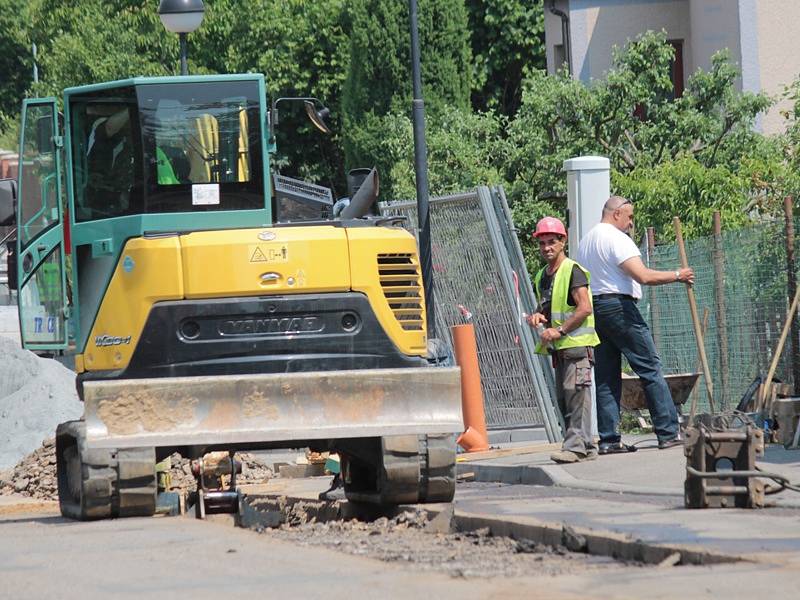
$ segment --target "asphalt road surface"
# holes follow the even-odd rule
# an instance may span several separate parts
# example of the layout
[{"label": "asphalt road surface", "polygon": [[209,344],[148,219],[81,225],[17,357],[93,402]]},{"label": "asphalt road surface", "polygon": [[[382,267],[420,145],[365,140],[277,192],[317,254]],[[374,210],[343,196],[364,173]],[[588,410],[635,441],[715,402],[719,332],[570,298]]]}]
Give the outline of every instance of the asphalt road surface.
[{"label": "asphalt road surface", "polygon": [[[203,522],[186,517],[162,517],[79,523],[60,519],[55,503],[0,506],[0,598],[167,598],[193,598],[248,597],[349,599],[394,598],[430,599],[517,598],[577,599],[642,598],[749,598],[766,592],[786,596],[800,585],[800,561],[789,555],[778,564],[741,563],[700,567],[686,566],[662,568],[616,562],[606,558],[549,551],[522,551],[513,541],[460,534],[425,534],[416,529],[373,532],[370,528],[312,524],[292,530],[258,532],[234,528],[220,520]],[[503,511],[504,502],[519,501],[521,497],[578,502],[582,492],[567,493],[530,486],[486,486],[474,485],[459,486],[459,497],[480,497],[491,499],[495,514]],[[437,566],[432,554],[446,555]],[[462,561],[467,567],[453,568],[453,561]]]},{"label": "asphalt road surface", "polygon": [[273,598],[455,598],[531,598],[534,591],[542,588],[535,578],[504,579],[455,577],[437,572],[421,572],[410,566],[308,545],[299,544],[214,522],[202,522],[189,518],[143,518],[82,523],[65,521],[52,513],[53,506],[41,511],[0,516],[0,598],[98,599],[103,598],[218,598],[229,594],[236,599],[268,595]]}]

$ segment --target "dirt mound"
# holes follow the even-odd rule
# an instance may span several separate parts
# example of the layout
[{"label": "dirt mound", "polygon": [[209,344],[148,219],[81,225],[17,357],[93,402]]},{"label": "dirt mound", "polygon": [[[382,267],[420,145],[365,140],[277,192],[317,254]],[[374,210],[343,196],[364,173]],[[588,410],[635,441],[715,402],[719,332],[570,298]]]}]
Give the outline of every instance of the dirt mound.
[{"label": "dirt mound", "polygon": [[44,441],[41,446],[18,463],[13,469],[0,474],[0,494],[18,493],[28,497],[45,500],[57,500],[56,460],[54,439],[50,438]]},{"label": "dirt mound", "polygon": [[13,466],[40,446],[43,440],[52,437],[58,424],[65,421],[80,418],[84,409],[75,389],[75,373],[53,360],[40,358],[22,348],[12,340],[0,336],[0,471]]}]

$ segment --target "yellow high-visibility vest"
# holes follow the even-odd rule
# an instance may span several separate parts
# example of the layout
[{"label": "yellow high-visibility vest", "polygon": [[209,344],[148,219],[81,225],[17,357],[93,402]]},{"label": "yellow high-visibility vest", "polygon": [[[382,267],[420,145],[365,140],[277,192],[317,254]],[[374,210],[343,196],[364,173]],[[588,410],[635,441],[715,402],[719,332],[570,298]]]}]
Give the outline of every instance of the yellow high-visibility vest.
[{"label": "yellow high-visibility vest", "polygon": [[[573,266],[577,265],[583,272],[589,283],[590,273],[575,261],[565,258],[555,274],[552,284],[551,309],[550,323],[553,328],[559,327],[574,314],[575,308],[568,304],[569,287]],[[556,350],[574,347],[599,345],[600,341],[595,330],[594,315],[593,311],[579,326],[552,343]],[[534,284],[537,300],[541,305],[542,297],[540,285],[546,267],[544,267],[535,275]],[[542,354],[547,354],[547,349],[540,341],[537,345],[536,352]],[[591,289],[589,288],[589,300],[591,305]]]}]

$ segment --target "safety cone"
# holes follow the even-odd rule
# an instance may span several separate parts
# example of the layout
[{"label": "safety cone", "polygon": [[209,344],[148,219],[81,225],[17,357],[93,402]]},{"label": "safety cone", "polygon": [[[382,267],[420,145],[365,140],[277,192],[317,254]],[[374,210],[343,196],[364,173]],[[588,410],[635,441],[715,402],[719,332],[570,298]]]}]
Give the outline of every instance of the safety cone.
[{"label": "safety cone", "polygon": [[461,369],[462,411],[465,429],[464,433],[457,439],[457,443],[467,452],[483,451],[489,449],[488,437],[486,429],[483,399],[481,388],[476,339],[473,324],[469,323],[451,327],[456,360]]}]

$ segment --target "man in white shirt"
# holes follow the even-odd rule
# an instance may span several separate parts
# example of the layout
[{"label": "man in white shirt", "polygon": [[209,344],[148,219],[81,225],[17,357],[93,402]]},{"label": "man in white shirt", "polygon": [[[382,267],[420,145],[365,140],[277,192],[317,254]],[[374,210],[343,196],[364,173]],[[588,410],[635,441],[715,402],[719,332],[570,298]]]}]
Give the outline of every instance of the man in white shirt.
[{"label": "man in white shirt", "polygon": [[677,414],[649,328],[636,305],[641,296],[641,285],[659,285],[677,282],[693,284],[695,272],[690,268],[671,271],[658,271],[647,268],[642,261],[640,251],[628,234],[633,224],[634,208],[630,200],[617,196],[611,196],[604,206],[602,220],[580,241],[577,259],[591,274],[595,326],[601,342],[595,349],[596,392],[598,427],[600,436],[599,455],[634,451],[635,447],[622,444],[619,430],[621,387],[621,357],[623,353],[642,382],[648,407],[660,450],[681,445]]}]

